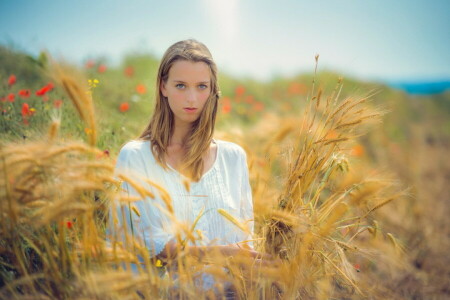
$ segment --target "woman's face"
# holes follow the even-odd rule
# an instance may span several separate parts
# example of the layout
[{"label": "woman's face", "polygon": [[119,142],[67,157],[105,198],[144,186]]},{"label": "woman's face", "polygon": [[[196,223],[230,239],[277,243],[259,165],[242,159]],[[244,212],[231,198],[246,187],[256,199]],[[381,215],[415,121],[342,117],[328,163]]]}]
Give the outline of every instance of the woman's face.
[{"label": "woman's face", "polygon": [[195,62],[183,60],[177,60],[172,66],[169,71],[167,82],[162,82],[160,88],[163,95],[168,99],[169,105],[174,116],[176,126],[183,123],[191,123],[197,120],[201,113],[211,92],[211,78],[209,66],[204,62]]}]

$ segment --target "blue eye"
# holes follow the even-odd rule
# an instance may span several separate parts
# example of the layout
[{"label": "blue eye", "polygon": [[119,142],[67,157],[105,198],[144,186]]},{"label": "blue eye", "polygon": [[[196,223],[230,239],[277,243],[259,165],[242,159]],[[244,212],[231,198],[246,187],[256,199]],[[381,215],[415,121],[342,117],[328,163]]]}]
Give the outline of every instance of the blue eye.
[{"label": "blue eye", "polygon": [[199,88],[203,90],[208,88],[209,87],[205,84],[201,84],[200,83]]},{"label": "blue eye", "polygon": [[176,88],[179,89],[184,89],[185,87],[185,85],[180,83],[176,85]]}]

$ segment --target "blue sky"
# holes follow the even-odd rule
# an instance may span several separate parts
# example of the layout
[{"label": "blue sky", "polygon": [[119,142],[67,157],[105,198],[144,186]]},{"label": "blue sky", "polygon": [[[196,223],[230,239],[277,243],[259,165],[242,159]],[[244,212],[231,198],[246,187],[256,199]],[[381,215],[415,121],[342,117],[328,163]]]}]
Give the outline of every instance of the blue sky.
[{"label": "blue sky", "polygon": [[48,49],[54,56],[62,56],[74,62],[82,62],[89,57],[104,55],[113,63],[118,62],[124,53],[136,50],[147,51],[159,56],[174,42],[187,38],[197,38],[209,47],[218,64],[220,69],[238,76],[249,76],[260,79],[267,79],[274,75],[285,75],[314,70],[314,54],[320,54],[319,69],[330,69],[346,75],[368,80],[427,80],[450,79],[450,0],[322,0],[311,1],[289,0],[169,0],[165,1],[123,0],[66,0],[0,0],[0,44],[13,46],[36,55],[42,49]]}]

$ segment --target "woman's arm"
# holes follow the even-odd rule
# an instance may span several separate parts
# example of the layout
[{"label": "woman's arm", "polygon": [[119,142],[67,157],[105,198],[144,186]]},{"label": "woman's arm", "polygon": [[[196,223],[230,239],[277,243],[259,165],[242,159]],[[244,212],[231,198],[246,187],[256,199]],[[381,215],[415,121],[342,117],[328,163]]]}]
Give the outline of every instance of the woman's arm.
[{"label": "woman's arm", "polygon": [[[216,245],[214,246],[187,246],[184,250],[186,254],[197,258],[200,260],[206,256],[210,254],[216,254],[221,255],[225,257],[233,257],[238,256],[261,260],[262,264],[273,264],[278,259],[274,259],[271,255],[262,253],[249,249],[243,249],[236,245]],[[181,249],[174,240],[170,240],[166,245],[164,249],[156,258],[166,261],[172,261],[176,259],[181,250]]]}]

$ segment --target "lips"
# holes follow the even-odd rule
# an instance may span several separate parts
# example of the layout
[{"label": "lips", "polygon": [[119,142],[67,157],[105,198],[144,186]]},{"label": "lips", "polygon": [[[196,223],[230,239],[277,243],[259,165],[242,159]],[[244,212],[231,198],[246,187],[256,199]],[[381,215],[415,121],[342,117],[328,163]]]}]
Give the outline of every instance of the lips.
[{"label": "lips", "polygon": [[197,111],[197,108],[192,108],[187,107],[183,108],[184,111],[189,113],[193,113]]}]

